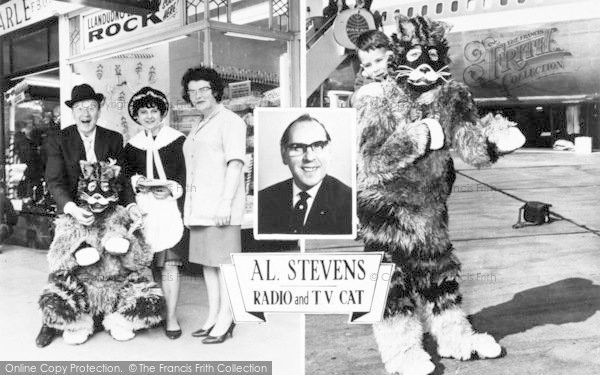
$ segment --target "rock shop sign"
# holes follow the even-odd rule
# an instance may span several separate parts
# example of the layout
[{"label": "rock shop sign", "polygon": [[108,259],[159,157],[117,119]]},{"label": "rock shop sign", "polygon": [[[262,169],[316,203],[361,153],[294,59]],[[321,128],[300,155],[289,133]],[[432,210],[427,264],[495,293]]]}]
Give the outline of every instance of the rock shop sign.
[{"label": "rock shop sign", "polygon": [[157,34],[164,33],[167,28],[176,27],[181,23],[180,0],[163,0],[158,11],[141,16],[117,11],[106,10],[93,12],[82,16],[81,21],[81,34],[83,41],[83,52],[109,46],[116,43],[121,43],[125,40],[129,41],[155,33]]}]

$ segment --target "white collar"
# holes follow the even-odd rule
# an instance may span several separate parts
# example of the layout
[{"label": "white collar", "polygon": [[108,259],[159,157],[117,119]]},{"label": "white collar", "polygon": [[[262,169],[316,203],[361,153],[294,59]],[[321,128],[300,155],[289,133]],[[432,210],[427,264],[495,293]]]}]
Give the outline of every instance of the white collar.
[{"label": "white collar", "polygon": [[[168,126],[164,125],[160,130],[153,143],[153,147],[160,148],[164,147],[171,143],[183,135],[181,132]],[[142,130],[129,140],[130,144],[135,147],[142,150],[148,150],[151,146],[149,139],[145,130]]]},{"label": "white collar", "polygon": [[189,134],[194,135],[198,132],[211,120],[217,115],[219,114],[224,107],[221,103],[218,103],[210,114],[207,115],[202,117],[198,123],[192,130]]},{"label": "white collar", "polygon": [[77,130],[83,142],[84,141],[85,143],[86,139],[88,142],[89,140],[93,141],[95,140],[96,130],[97,130],[96,127],[98,126],[95,126],[93,131],[92,132],[89,136],[85,136],[77,127]]},{"label": "white collar", "polygon": [[292,178],[293,184],[293,197],[297,197],[300,192],[305,191],[310,195],[309,200],[310,198],[314,199],[316,196],[321,185],[323,181],[322,180],[317,184],[311,188],[307,190],[303,190],[297,186],[294,180]]}]

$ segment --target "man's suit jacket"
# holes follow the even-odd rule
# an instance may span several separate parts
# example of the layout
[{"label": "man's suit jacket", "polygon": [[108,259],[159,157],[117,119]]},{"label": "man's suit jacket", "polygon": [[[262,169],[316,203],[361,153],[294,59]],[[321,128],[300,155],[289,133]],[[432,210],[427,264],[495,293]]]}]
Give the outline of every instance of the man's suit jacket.
[{"label": "man's suit jacket", "polygon": [[[302,234],[352,234],[352,194],[350,188],[332,176],[326,176],[319,189],[307,217]],[[294,214],[292,191],[292,178],[261,190],[258,196],[258,234],[293,234],[292,221]]]},{"label": "man's suit jacket", "polygon": [[[79,161],[86,160],[85,147],[75,124],[64,129],[56,136],[48,139],[47,147],[48,157],[45,174],[48,189],[57,204],[58,212],[62,214],[65,204],[71,201],[76,201],[78,181],[81,171]],[[110,158],[118,160],[123,149],[123,137],[117,132],[96,126],[95,142],[94,149],[98,161],[106,161]],[[127,204],[132,202],[121,202]]]}]

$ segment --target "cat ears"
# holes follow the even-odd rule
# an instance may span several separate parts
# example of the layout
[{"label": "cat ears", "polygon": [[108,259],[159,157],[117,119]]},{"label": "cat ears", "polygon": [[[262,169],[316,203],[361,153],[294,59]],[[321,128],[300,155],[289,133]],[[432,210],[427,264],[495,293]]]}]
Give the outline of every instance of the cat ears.
[{"label": "cat ears", "polygon": [[84,160],[80,160],[80,167],[82,174],[85,179],[97,179],[108,180],[118,177],[121,171],[121,167],[116,164],[116,159],[109,159],[108,163],[103,161],[94,163],[95,162],[89,162]]},{"label": "cat ears", "polygon": [[420,16],[410,18],[395,11],[394,17],[396,21],[399,40],[403,42],[408,42],[414,45],[418,44],[433,45],[437,45],[445,43],[445,36],[451,29],[453,26],[445,22],[429,19],[431,18]]},{"label": "cat ears", "polygon": [[114,174],[113,177],[115,177],[115,178],[119,176],[121,170],[121,166],[117,165],[115,159],[109,158],[109,162],[100,162],[103,171],[106,170],[110,170]]},{"label": "cat ears", "polygon": [[97,163],[88,162],[84,160],[80,160],[79,165],[80,163],[80,168],[84,179],[88,179],[93,178],[93,177],[96,173],[96,167]]}]

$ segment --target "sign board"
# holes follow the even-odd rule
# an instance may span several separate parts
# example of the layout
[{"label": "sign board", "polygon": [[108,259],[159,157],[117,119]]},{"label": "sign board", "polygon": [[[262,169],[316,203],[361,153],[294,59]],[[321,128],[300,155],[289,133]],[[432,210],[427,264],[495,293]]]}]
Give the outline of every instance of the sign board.
[{"label": "sign board", "polygon": [[0,36],[33,24],[58,14],[64,14],[80,7],[79,5],[70,4],[48,0],[11,0],[0,5]]},{"label": "sign board", "polygon": [[231,83],[229,83],[228,88],[229,86],[230,99],[240,98],[241,97],[250,96],[251,94],[251,82],[252,81],[248,80],[246,81]]},{"label": "sign board", "polygon": [[177,27],[181,21],[180,1],[185,0],[162,0],[158,11],[147,13],[143,16],[112,10],[106,10],[96,11],[86,14],[81,17],[81,34],[83,41],[83,52],[106,47],[116,43],[123,43],[124,40],[131,41],[141,37],[146,37],[150,34],[155,33],[164,33],[165,29],[171,27]]},{"label": "sign board", "polygon": [[334,23],[334,38],[339,45],[349,49],[356,49],[355,42],[359,35],[366,31],[375,29],[375,24],[373,16],[369,11],[359,8],[342,11],[337,17]]},{"label": "sign board", "polygon": [[496,29],[481,30],[450,34],[448,38],[452,62],[451,67],[453,78],[463,82],[469,86],[475,97],[483,99],[501,97],[510,100],[523,97],[564,97],[576,95],[594,95],[598,93],[600,85],[600,77],[597,70],[600,65],[600,54],[596,48],[598,36],[600,32],[600,20],[595,19],[551,23]]},{"label": "sign board", "polygon": [[[135,14],[143,15],[149,12],[156,12],[159,10],[160,0],[77,0],[76,3],[86,6],[111,10]],[[59,0],[57,1],[69,2],[73,2],[73,0]]]}]

